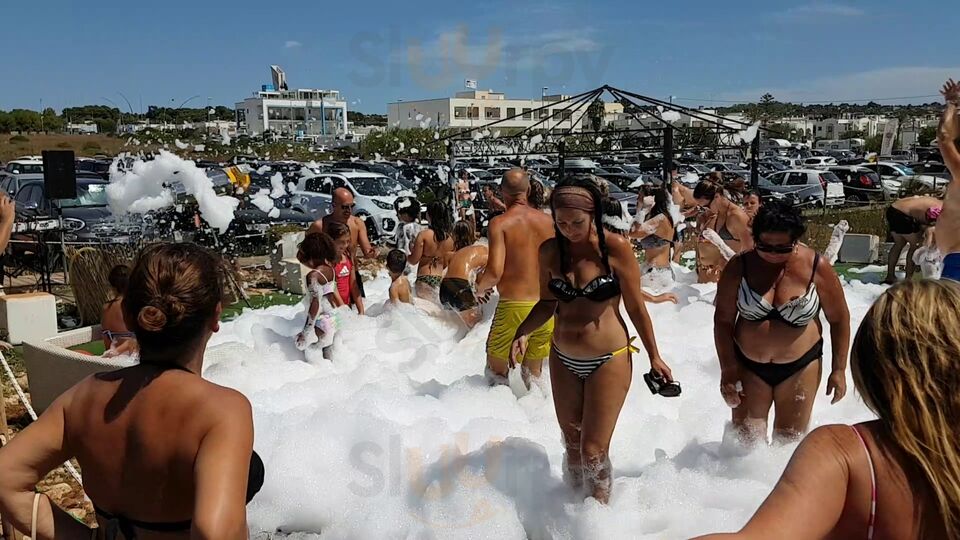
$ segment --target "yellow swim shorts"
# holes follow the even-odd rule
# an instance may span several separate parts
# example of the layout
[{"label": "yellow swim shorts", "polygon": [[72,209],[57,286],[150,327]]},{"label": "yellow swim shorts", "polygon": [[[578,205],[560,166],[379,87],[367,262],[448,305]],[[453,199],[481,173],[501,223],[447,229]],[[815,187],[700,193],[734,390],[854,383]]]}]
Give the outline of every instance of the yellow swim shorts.
[{"label": "yellow swim shorts", "polygon": [[[536,301],[516,301],[500,299],[496,309],[486,346],[487,355],[498,359],[505,360],[509,358],[512,342],[518,328],[536,304]],[[555,322],[552,317],[544,325],[533,332],[528,337],[528,347],[524,359],[541,360],[548,358],[550,350],[550,344]]]}]

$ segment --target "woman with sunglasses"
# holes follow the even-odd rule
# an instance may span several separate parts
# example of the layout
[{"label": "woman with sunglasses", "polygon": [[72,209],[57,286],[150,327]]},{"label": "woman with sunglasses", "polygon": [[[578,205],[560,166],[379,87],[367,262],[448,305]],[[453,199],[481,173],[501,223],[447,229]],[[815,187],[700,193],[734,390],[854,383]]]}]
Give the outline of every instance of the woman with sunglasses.
[{"label": "woman with sunglasses", "polygon": [[[736,204],[727,196],[722,184],[722,177],[717,172],[715,176],[709,176],[696,186],[693,195],[698,205],[704,209],[697,222],[701,231],[711,229],[715,231],[726,247],[736,253],[752,249],[753,242],[748,227],[749,218],[742,208]],[[715,239],[701,235],[696,248],[698,281],[702,283],[716,282],[727,264],[727,259],[723,254],[723,246],[714,245]]]},{"label": "woman with sunglasses", "polygon": [[833,394],[833,404],[844,397],[846,390],[845,374],[850,335],[849,313],[839,280],[831,265],[816,252],[798,241],[806,229],[798,208],[775,202],[761,206],[753,223],[754,248],[732,258],[723,273],[718,286],[715,317],[715,341],[721,367],[721,395],[733,410],[733,422],[743,440],[748,443],[766,439],[768,414],[772,404],[775,409],[774,440],[794,440],[806,432],[821,377],[823,348],[821,309],[830,325],[832,352],[832,369],[827,380],[827,395]]},{"label": "woman with sunglasses", "polygon": [[659,354],[650,317],[644,305],[639,267],[629,240],[618,234],[604,234],[602,197],[596,183],[587,178],[566,179],[554,190],[551,199],[556,236],[540,245],[541,298],[517,330],[512,344],[509,361],[511,369],[525,355],[528,336],[555,315],[555,323],[550,354],[550,375],[555,407],[566,450],[564,475],[575,489],[586,488],[588,493],[604,504],[609,500],[612,481],[612,470],[608,456],[609,444],[632,379],[632,353],[636,351],[620,313],[621,298],[650,359],[651,373],[663,386],[677,389],[670,370]]}]

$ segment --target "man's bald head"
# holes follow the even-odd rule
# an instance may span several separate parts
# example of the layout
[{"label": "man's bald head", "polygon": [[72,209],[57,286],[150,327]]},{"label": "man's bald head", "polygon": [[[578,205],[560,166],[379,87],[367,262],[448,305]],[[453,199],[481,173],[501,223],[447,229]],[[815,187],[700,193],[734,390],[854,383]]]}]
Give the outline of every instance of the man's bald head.
[{"label": "man's bald head", "polygon": [[334,204],[350,204],[353,202],[354,198],[351,191],[345,187],[339,187],[334,189],[332,193],[332,197]]},{"label": "man's bald head", "polygon": [[349,220],[354,208],[354,197],[351,191],[345,187],[338,187],[332,191],[332,207],[331,217],[335,221],[345,223]]},{"label": "man's bald head", "polygon": [[529,174],[524,170],[520,168],[512,168],[504,173],[501,183],[501,190],[504,195],[515,198],[528,195],[530,184]]}]

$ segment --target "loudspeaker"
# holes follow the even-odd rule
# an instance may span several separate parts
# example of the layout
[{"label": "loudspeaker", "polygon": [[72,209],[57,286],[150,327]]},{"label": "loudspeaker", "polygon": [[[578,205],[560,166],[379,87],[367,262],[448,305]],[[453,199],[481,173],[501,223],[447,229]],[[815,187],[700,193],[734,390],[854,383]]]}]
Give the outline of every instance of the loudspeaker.
[{"label": "loudspeaker", "polygon": [[42,153],[45,192],[48,199],[72,199],[76,197],[76,181],[75,158],[73,151],[45,150]]}]

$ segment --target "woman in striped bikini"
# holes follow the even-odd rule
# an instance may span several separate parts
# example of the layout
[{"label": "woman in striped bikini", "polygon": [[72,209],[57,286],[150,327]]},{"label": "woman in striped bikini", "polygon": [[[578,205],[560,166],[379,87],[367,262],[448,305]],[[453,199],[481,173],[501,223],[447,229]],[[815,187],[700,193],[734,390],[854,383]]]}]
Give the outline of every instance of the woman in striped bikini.
[{"label": "woman in striped bikini", "polygon": [[632,352],[637,352],[620,313],[621,298],[649,357],[651,370],[666,382],[672,382],[672,372],[659,355],[651,320],[643,302],[640,270],[629,240],[618,234],[604,235],[601,195],[595,183],[586,179],[567,179],[554,190],[551,201],[557,236],[540,247],[541,298],[517,330],[510,355],[510,367],[525,354],[527,336],[555,315],[555,325],[550,356],[550,375],[555,406],[566,449],[565,476],[575,489],[585,487],[588,493],[604,504],[609,500],[612,477],[608,451],[613,432],[632,379]]},{"label": "woman in striped bikini", "polygon": [[827,380],[827,390],[835,403],[845,395],[845,373],[850,333],[849,314],[840,282],[830,263],[799,241],[806,229],[799,209],[780,203],[769,203],[761,208],[753,223],[754,249],[734,256],[726,266],[717,288],[714,336],[721,368],[721,392],[728,405],[734,408],[733,422],[744,442],[766,441],[767,420],[771,406],[775,407],[774,438],[782,440],[796,439],[806,432],[821,376],[823,351],[821,307],[830,326],[832,353],[832,369]]},{"label": "woman in striped bikini", "polygon": [[956,306],[960,304],[960,284],[946,280],[925,280],[901,283],[883,293],[867,313],[854,341],[851,356],[852,379],[860,396],[878,419],[853,425],[827,425],[814,430],[799,445],[776,487],[739,533],[708,535],[698,540],[745,539],[904,539],[960,539],[960,433],[957,422],[960,412],[956,389],[960,386],[960,336],[955,332],[960,322]]}]

